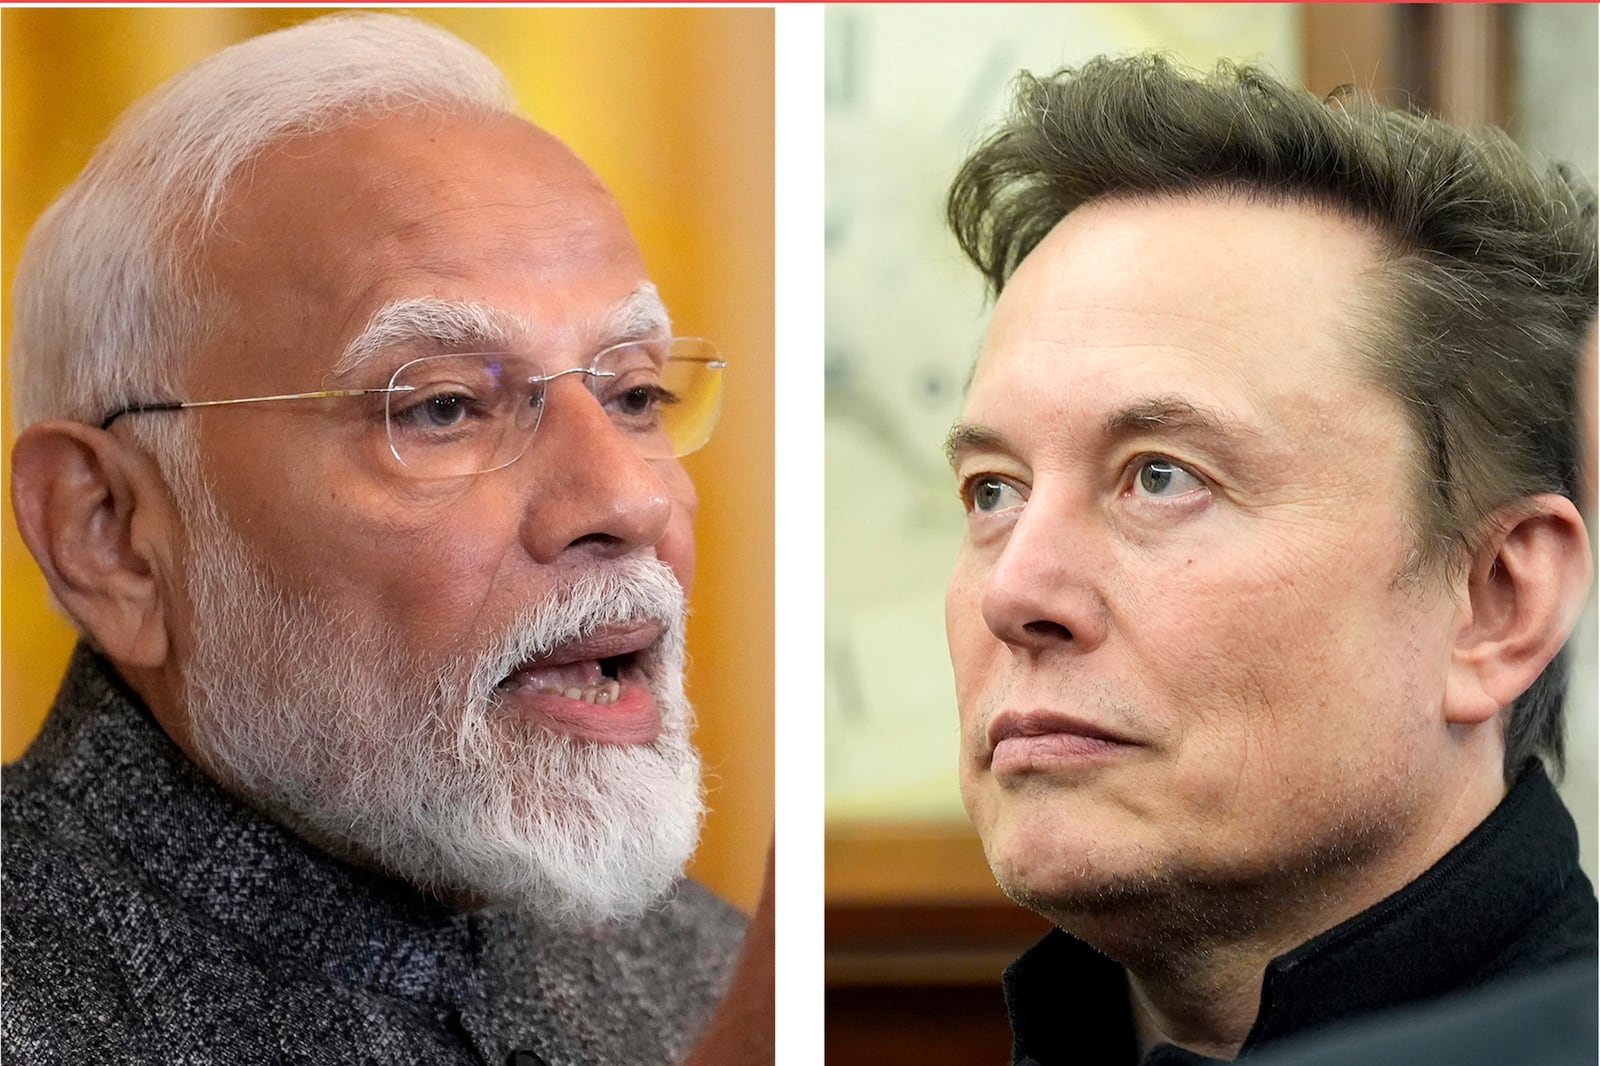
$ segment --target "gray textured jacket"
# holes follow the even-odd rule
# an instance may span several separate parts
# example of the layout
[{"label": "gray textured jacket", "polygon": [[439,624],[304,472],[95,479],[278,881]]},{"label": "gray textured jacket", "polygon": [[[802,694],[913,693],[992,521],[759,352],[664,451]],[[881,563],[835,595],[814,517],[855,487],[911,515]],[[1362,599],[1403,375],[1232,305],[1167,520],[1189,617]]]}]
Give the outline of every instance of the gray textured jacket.
[{"label": "gray textured jacket", "polygon": [[688,881],[672,901],[638,922],[581,934],[552,933],[499,912],[457,913],[398,883],[341,864],[224,793],[185,758],[103,660],[79,647],[41,737],[3,776],[3,1008],[0,1012],[0,1054],[7,1063],[401,1063],[652,1064],[677,1059],[706,1018],[732,967],[744,923],[739,913]]}]

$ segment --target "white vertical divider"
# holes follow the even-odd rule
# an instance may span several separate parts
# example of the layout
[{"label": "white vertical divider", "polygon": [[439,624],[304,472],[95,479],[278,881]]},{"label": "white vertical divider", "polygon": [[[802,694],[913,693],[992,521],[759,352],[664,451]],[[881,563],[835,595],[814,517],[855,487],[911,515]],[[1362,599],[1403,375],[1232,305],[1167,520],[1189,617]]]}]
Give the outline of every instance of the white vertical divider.
[{"label": "white vertical divider", "polygon": [[776,914],[776,1038],[778,1066],[812,1066],[823,1061],[823,557],[823,183],[823,5],[779,3],[775,11],[776,200],[775,405],[775,662]]}]

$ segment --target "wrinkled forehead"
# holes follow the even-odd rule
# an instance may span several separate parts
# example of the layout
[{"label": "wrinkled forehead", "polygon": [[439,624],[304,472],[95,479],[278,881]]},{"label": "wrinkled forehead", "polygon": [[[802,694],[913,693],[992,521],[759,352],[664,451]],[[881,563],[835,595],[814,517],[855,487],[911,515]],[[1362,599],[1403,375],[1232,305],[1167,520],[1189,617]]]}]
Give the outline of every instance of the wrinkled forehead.
[{"label": "wrinkled forehead", "polygon": [[234,186],[202,250],[203,265],[228,314],[217,326],[213,354],[233,358],[246,351],[323,374],[363,364],[380,347],[404,341],[446,349],[467,346],[518,347],[563,331],[572,340],[663,322],[665,317],[618,204],[595,175],[560,141],[524,121],[504,117],[449,119],[428,113],[394,116],[289,139],[261,158]]}]

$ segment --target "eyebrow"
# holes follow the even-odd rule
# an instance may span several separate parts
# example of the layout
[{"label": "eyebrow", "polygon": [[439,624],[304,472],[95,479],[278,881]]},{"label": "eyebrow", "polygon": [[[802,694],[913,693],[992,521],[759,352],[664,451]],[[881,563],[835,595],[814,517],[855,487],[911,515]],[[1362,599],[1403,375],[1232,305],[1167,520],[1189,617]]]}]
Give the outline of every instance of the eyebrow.
[{"label": "eyebrow", "polygon": [[1109,438],[1146,433],[1188,433],[1215,437],[1228,442],[1236,442],[1260,436],[1259,430],[1216,409],[1196,404],[1180,396],[1166,395],[1137,401],[1108,415],[1102,425],[1102,433]]},{"label": "eyebrow", "polygon": [[655,285],[644,281],[627,296],[602,316],[600,320],[603,339],[602,346],[670,333],[670,318]]},{"label": "eyebrow", "polygon": [[480,303],[431,297],[416,297],[393,301],[374,312],[364,329],[346,347],[332,370],[337,375],[347,374],[385,351],[404,346],[428,345],[465,350],[476,348],[493,350],[511,347],[516,336],[530,331],[526,322],[509,311]]},{"label": "eyebrow", "polygon": [[969,453],[986,451],[1009,452],[1014,451],[1008,439],[999,431],[983,426],[958,421],[948,433],[943,444],[943,450],[952,467],[957,466],[961,457]]},{"label": "eyebrow", "polygon": [[[393,301],[376,310],[362,331],[346,347],[332,370],[337,376],[350,373],[385,351],[401,347],[425,345],[462,350],[495,350],[512,348],[535,331],[527,320],[509,310],[477,302],[431,297],[414,297]],[[645,281],[610,309],[600,315],[598,321],[603,340],[600,347],[671,331],[669,316],[654,284]]]},{"label": "eyebrow", "polygon": [[[1109,414],[1101,424],[1102,437],[1112,439],[1145,433],[1197,435],[1211,437],[1228,444],[1236,444],[1261,435],[1258,429],[1218,411],[1174,395],[1164,395],[1136,401]],[[1003,433],[988,426],[959,422],[950,431],[944,442],[944,451],[953,468],[963,456],[976,452],[998,452],[1015,453],[1015,448]]]}]

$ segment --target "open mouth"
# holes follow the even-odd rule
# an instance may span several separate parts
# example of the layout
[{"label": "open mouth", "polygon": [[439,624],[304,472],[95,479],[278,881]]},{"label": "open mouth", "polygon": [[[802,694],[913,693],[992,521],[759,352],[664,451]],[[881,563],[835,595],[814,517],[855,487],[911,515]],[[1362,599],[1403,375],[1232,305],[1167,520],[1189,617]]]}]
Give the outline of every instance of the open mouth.
[{"label": "open mouth", "polygon": [[520,663],[497,686],[502,693],[516,691],[563,698],[598,706],[614,705],[622,696],[626,686],[643,682],[645,659],[662,632],[656,623],[643,622],[602,630],[563,645],[550,654]]},{"label": "open mouth", "polygon": [[545,695],[558,695],[568,699],[596,705],[610,705],[621,696],[623,673],[634,671],[636,652],[602,658],[557,664],[526,663],[502,679],[498,686],[502,691],[520,687]]},{"label": "open mouth", "polygon": [[606,626],[517,665],[497,684],[498,712],[586,741],[604,744],[632,745],[650,743],[658,737],[662,728],[661,712],[651,688],[652,675],[659,669],[658,652],[664,629],[658,622],[644,620]]}]

